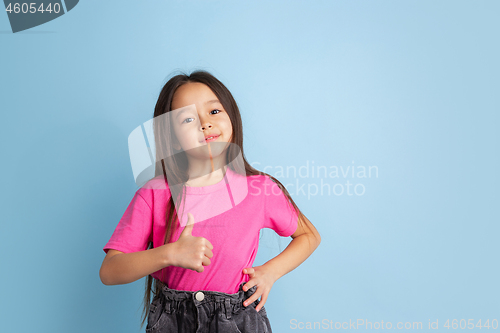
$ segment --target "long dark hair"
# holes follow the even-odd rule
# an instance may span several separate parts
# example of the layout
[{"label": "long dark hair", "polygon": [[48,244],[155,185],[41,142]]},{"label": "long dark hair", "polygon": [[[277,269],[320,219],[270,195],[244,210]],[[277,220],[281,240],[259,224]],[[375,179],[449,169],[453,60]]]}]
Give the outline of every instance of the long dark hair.
[{"label": "long dark hair", "polygon": [[[276,183],[286,196],[293,207],[299,216],[298,223],[303,227],[310,230],[306,223],[304,223],[302,213],[293,200],[286,189],[279,180],[268,174],[260,171],[252,167],[246,160],[243,150],[243,132],[241,116],[236,102],[230,92],[220,81],[207,71],[201,70],[197,70],[188,75],[184,73],[172,77],[163,87],[159,95],[154,112],[154,118],[163,115],[170,111],[173,98],[177,88],[187,83],[194,82],[204,84],[210,88],[222,104],[230,119],[233,131],[231,142],[239,147],[243,161],[242,171],[248,176],[257,175],[267,175]],[[187,171],[178,167],[179,163],[174,160],[162,161],[156,165],[155,176],[163,176],[166,180],[166,167],[169,171],[169,178],[174,177],[177,183],[185,183],[188,179]],[[148,275],[146,279],[143,313],[141,327],[143,326],[147,318],[152,294],[154,297],[160,293],[165,283]],[[164,240],[164,244],[171,242],[171,237],[175,231],[174,229],[177,224],[178,217],[174,202],[174,198],[179,201],[177,194],[172,193],[166,205],[166,231]],[[161,138],[161,129],[155,126],[155,143],[158,147],[166,142],[171,147],[164,147],[160,148],[168,153],[173,151],[172,143],[177,139],[173,137],[158,142],[157,138]],[[178,159],[187,159],[184,153],[174,155]],[[154,248],[151,241],[148,245],[148,249]],[[234,154],[234,152],[228,151],[228,154]],[[183,190],[179,195],[185,194]],[[185,164],[185,160],[181,164]]]}]

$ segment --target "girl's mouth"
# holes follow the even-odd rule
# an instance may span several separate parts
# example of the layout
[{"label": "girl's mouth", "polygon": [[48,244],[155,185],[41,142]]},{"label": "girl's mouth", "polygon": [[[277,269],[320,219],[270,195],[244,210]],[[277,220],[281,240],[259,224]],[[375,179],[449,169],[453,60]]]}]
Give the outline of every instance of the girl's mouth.
[{"label": "girl's mouth", "polygon": [[217,140],[217,138],[220,136],[218,135],[216,136],[212,136],[207,138],[203,141],[201,142],[208,142],[206,143],[211,142]]}]

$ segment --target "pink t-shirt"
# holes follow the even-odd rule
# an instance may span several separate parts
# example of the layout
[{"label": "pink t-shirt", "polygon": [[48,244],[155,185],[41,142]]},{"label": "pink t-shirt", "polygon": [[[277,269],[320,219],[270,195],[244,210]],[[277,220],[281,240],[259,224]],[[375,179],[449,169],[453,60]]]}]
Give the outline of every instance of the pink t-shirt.
[{"label": "pink t-shirt", "polygon": [[[245,177],[234,172],[228,167],[226,174],[231,184],[244,181],[248,187],[248,194],[238,200],[233,200],[229,184],[223,179],[219,183],[203,187],[186,187],[186,205],[191,202],[191,207],[187,210],[193,214],[195,221],[192,232],[193,236],[206,238],[213,246],[211,264],[204,267],[204,271],[200,273],[192,270],[174,266],[169,266],[163,269],[164,281],[170,289],[191,291],[204,290],[217,291],[232,294],[237,293],[240,283],[249,281],[249,276],[242,272],[243,268],[252,267],[258,250],[260,228],[269,228],[274,230],[281,236],[290,237],[297,229],[298,215],[276,183],[267,176],[258,175]],[[171,194],[168,186],[149,186],[157,182],[165,182],[161,176],[151,180],[137,191],[108,242],[103,249],[107,253],[108,249],[114,249],[126,253],[146,250],[148,243],[152,241],[155,248],[163,244],[166,228],[166,206]],[[203,215],[196,207],[206,210],[208,198],[212,205],[217,206],[213,198],[227,198],[229,193],[233,206],[219,214],[201,221],[196,218]],[[173,221],[178,225],[171,241],[177,241],[187,221]],[[162,280],[162,270],[150,274],[155,278]]]}]

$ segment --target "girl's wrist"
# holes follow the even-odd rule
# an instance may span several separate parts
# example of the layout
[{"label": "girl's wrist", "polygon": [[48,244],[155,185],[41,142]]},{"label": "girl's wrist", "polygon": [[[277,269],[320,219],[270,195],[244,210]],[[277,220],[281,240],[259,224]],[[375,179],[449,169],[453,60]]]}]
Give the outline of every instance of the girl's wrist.
[{"label": "girl's wrist", "polygon": [[162,262],[164,267],[171,266],[175,266],[175,261],[174,263],[175,255],[175,251],[173,248],[175,243],[168,243],[161,246],[161,254]]},{"label": "girl's wrist", "polygon": [[262,265],[267,271],[267,272],[273,281],[274,284],[281,276],[276,270],[276,267],[273,266],[273,263],[269,264],[269,261]]}]

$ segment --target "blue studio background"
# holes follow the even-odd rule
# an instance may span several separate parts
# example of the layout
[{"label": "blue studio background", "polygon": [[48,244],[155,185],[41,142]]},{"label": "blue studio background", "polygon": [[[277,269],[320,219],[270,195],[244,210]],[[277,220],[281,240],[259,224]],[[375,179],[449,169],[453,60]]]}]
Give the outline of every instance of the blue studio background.
[{"label": "blue studio background", "polygon": [[[98,275],[104,255],[103,249],[136,190],[128,153],[127,139],[132,130],[152,117],[158,93],[172,72],[206,69],[228,86],[239,105],[243,117],[245,155],[255,167],[277,176],[286,185],[295,201],[320,232],[323,242],[304,263],[276,282],[265,305],[275,333],[300,330],[317,321],[316,330],[350,330],[346,325],[361,320],[375,326],[358,326],[358,331],[378,331],[375,323],[403,327],[420,321],[426,331],[430,322],[438,322],[438,331],[459,331],[461,318],[476,331],[489,320],[489,331],[500,331],[499,244],[499,114],[500,4],[496,1],[82,1],[70,12],[45,24],[13,35],[5,12],[0,15],[0,88],[2,176],[0,240],[1,332],[138,333],[145,279],[127,285],[103,286]],[[280,238],[271,230],[264,230],[255,266],[262,264],[283,250],[291,239]],[[315,173],[319,165],[328,168],[328,175]],[[336,191],[327,194],[327,184]],[[459,328],[451,327],[454,318]]]}]

